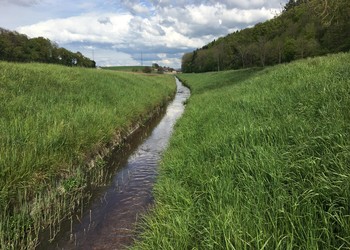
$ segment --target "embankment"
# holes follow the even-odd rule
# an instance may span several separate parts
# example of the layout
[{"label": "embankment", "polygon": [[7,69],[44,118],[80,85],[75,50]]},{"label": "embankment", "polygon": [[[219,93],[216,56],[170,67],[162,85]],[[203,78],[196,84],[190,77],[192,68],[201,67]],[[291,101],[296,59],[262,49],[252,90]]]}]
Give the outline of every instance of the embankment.
[{"label": "embankment", "polygon": [[60,222],[71,215],[73,210],[83,207],[89,197],[85,190],[88,185],[101,185],[105,178],[103,157],[134,129],[146,120],[172,97],[176,88],[174,78],[170,76],[152,75],[144,75],[88,69],[72,68],[40,64],[17,64],[0,62],[0,114],[0,188],[0,249],[9,249],[34,248],[41,230],[47,228],[52,239],[59,230]]},{"label": "embankment", "polygon": [[190,87],[192,94],[183,117],[179,120],[167,151],[164,155],[155,191],[156,208],[146,219],[143,236],[134,249],[344,249],[350,247],[350,124],[350,53],[298,61],[261,70],[247,70],[178,75]]}]

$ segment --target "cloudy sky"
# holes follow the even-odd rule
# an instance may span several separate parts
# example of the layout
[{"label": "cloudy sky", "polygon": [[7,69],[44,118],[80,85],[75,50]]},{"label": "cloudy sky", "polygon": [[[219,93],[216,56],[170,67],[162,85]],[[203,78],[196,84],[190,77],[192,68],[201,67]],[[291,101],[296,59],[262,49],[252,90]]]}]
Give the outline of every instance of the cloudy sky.
[{"label": "cloudy sky", "polygon": [[11,30],[15,30],[31,37],[43,36],[74,52],[79,51],[88,57],[95,60],[99,66],[114,65],[141,65],[141,57],[144,66],[155,63],[176,68],[180,67],[182,55],[206,44],[221,36],[269,19],[281,11],[287,0],[223,0],[219,1],[205,0],[109,0],[0,0],[0,27]]}]

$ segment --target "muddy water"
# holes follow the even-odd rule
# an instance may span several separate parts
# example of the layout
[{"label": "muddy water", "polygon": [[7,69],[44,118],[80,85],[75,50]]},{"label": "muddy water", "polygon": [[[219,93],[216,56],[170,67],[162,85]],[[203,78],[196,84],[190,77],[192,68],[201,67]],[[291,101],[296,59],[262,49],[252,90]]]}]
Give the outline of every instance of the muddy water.
[{"label": "muddy water", "polygon": [[176,121],[182,114],[184,110],[184,103],[190,94],[189,88],[184,87],[176,78],[177,90],[175,98],[168,106],[164,115],[155,127],[152,123],[148,128],[136,133],[136,146],[134,139],[128,146],[126,151],[118,152],[109,160],[109,164],[115,165],[117,170],[109,186],[101,189],[98,196],[86,211],[84,216],[76,223],[72,224],[65,236],[62,236],[60,240],[45,248],[54,249],[122,249],[126,246],[130,246],[136,236],[135,224],[141,214],[145,212],[152,203],[153,199],[152,194],[152,189],[157,173],[157,168],[161,155],[167,144]]}]

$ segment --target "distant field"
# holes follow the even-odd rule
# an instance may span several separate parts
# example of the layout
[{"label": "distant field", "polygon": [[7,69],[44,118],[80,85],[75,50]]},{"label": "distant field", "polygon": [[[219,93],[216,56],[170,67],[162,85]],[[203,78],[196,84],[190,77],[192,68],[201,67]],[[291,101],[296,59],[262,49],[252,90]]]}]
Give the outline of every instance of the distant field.
[{"label": "distant field", "polygon": [[109,67],[100,67],[103,69],[116,71],[120,71],[137,72],[142,72],[145,66],[113,66]]},{"label": "distant field", "polygon": [[50,237],[54,237],[60,221],[71,215],[72,209],[81,206],[86,195],[84,191],[89,178],[91,185],[103,178],[103,162],[99,161],[87,167],[87,160],[94,156],[120,132],[128,130],[130,126],[145,119],[146,114],[163,104],[174,92],[176,87],[174,77],[162,75],[145,75],[122,72],[115,72],[93,69],[73,68],[54,65],[36,64],[19,64],[0,62],[0,249],[30,249],[34,247],[40,229],[49,227]]},{"label": "distant field", "polygon": [[177,125],[168,149],[163,157],[155,191],[155,209],[146,219],[143,236],[134,249],[344,249],[350,249],[350,57],[350,53],[303,60],[262,70],[246,70],[178,75],[193,90],[184,114]]}]

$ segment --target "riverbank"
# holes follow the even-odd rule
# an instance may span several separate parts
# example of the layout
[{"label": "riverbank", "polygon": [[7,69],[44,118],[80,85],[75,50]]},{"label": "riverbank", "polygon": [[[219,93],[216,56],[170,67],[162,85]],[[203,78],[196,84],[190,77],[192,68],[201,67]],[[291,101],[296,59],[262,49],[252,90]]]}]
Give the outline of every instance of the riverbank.
[{"label": "riverbank", "polygon": [[32,64],[15,64],[0,62],[1,77],[0,86],[1,90],[0,149],[1,183],[0,200],[0,249],[34,248],[41,230],[47,228],[52,239],[58,231],[60,222],[71,215],[72,211],[84,206],[89,197],[85,190],[88,185],[98,185],[104,181],[104,164],[102,157],[108,153],[109,149],[115,147],[128,133],[148,119],[157,108],[166,104],[175,92],[175,82],[173,77],[156,75],[143,75],[87,69],[61,67],[56,65]]},{"label": "riverbank", "polygon": [[159,176],[154,191],[156,207],[149,215],[142,226],[144,233],[133,249],[337,249],[350,247],[350,181],[350,126],[349,108],[350,104],[350,53],[298,61],[261,70],[247,70],[178,75],[190,87],[192,94],[183,117],[179,120],[167,151],[163,157]]}]

